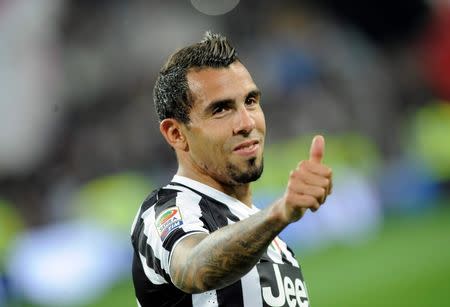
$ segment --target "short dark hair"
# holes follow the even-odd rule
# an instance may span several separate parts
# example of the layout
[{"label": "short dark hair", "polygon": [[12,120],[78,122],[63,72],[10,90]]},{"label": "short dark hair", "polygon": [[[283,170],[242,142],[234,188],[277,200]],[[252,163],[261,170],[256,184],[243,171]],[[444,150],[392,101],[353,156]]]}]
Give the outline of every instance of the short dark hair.
[{"label": "short dark hair", "polygon": [[186,76],[189,69],[194,68],[198,68],[211,67],[216,68],[227,67],[232,63],[238,59],[236,50],[223,35],[207,31],[201,41],[192,45],[185,47],[171,55],[160,71],[153,91],[153,97],[156,111],[160,121],[167,118],[174,118],[185,124],[190,122],[189,114],[193,101],[191,94],[190,94]]}]

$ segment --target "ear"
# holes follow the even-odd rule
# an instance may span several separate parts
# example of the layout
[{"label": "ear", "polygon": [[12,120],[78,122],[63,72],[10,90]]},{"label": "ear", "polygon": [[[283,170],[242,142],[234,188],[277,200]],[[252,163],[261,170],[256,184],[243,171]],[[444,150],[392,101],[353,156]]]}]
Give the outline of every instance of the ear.
[{"label": "ear", "polygon": [[168,144],[176,150],[176,149],[184,151],[188,151],[188,146],[185,135],[183,133],[181,128],[181,124],[176,120],[171,118],[168,118],[163,120],[160,124],[160,131],[166,140]]}]

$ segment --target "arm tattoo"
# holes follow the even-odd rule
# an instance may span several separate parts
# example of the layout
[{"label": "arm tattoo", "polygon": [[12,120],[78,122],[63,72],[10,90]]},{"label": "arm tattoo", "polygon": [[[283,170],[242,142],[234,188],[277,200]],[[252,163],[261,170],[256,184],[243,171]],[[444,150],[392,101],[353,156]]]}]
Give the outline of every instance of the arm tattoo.
[{"label": "arm tattoo", "polygon": [[267,218],[267,210],[264,210],[246,219],[224,227],[208,235],[192,235],[182,240],[175,249],[171,265],[171,273],[174,284],[181,289],[187,292],[195,293],[224,287],[231,284],[241,278],[257,263],[267,247],[283,227],[273,222],[269,222]]}]

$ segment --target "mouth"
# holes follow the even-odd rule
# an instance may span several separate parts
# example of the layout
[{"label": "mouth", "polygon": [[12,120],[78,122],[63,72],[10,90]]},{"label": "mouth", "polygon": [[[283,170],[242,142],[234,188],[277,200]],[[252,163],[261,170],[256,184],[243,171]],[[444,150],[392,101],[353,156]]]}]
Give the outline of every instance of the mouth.
[{"label": "mouth", "polygon": [[260,146],[259,141],[257,140],[253,140],[249,141],[243,142],[234,147],[233,152],[240,155],[245,156],[250,156],[256,154]]}]

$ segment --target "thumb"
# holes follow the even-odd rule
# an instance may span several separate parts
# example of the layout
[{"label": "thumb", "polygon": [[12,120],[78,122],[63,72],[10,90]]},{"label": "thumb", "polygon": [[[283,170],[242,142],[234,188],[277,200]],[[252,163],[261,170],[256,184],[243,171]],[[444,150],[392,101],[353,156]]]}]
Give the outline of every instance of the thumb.
[{"label": "thumb", "polygon": [[325,142],[324,137],[320,135],[317,135],[313,138],[312,143],[310,149],[310,155],[309,160],[314,162],[321,163],[322,158],[323,158],[325,147]]}]

